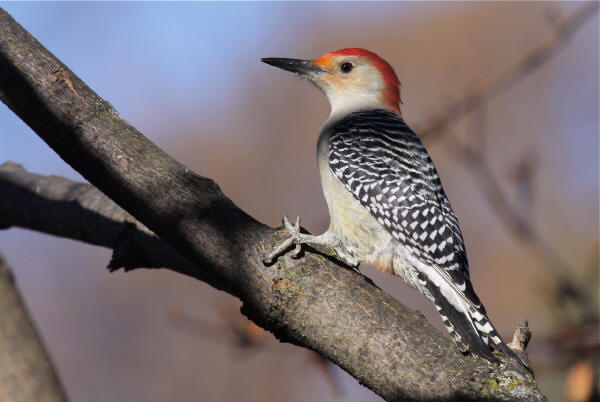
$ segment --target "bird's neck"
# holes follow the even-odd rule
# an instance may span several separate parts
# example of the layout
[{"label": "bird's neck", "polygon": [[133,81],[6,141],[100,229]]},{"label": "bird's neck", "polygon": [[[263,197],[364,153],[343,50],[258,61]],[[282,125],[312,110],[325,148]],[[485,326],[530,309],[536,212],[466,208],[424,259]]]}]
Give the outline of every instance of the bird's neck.
[{"label": "bird's neck", "polygon": [[324,91],[329,101],[331,108],[331,113],[328,119],[328,123],[337,120],[351,113],[363,110],[383,109],[392,111],[400,115],[400,111],[397,104],[395,106],[387,103],[381,93],[375,92],[357,92],[349,90],[350,91]]}]

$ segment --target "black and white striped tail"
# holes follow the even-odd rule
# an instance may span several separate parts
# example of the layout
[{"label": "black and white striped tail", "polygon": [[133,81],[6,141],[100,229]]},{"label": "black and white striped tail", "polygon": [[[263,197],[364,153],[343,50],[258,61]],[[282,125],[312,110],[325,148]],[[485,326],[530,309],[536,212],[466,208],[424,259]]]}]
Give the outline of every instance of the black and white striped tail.
[{"label": "black and white striped tail", "polygon": [[[487,318],[485,309],[481,303],[476,306],[469,302],[461,295],[450,287],[443,290],[445,298],[440,289],[434,284],[430,282],[427,287],[433,298],[434,305],[439,313],[444,324],[459,348],[464,352],[469,352],[480,356],[494,363],[499,363],[498,358],[493,353],[493,348],[515,357],[515,355],[502,340],[497,331],[489,319]],[[448,292],[453,292],[456,297],[448,297]],[[463,303],[459,302],[462,298]]]}]

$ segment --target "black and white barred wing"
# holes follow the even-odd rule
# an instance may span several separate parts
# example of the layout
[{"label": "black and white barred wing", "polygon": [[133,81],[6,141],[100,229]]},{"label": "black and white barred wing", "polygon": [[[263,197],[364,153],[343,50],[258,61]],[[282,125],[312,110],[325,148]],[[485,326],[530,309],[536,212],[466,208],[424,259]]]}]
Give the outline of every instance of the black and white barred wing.
[{"label": "black and white barred wing", "polygon": [[[501,342],[495,331],[485,316],[485,311],[473,289],[468,275],[468,264],[463,240],[457,219],[443,190],[438,174],[423,144],[398,115],[384,110],[374,110],[350,114],[332,127],[329,143],[329,166],[334,174],[353,195],[405,248],[415,261],[414,267],[419,273],[419,277],[432,295],[436,306],[449,330],[460,345],[480,349],[489,343],[489,337],[495,343]],[[463,339],[479,334],[479,339]]]},{"label": "black and white barred wing", "polygon": [[334,174],[363,206],[398,240],[416,257],[424,261],[439,266],[460,287],[468,277],[468,269],[462,236],[455,216],[444,192],[437,172],[427,152],[421,142],[400,117],[390,112],[374,111],[353,113],[338,123],[333,129],[329,144],[329,165]]}]

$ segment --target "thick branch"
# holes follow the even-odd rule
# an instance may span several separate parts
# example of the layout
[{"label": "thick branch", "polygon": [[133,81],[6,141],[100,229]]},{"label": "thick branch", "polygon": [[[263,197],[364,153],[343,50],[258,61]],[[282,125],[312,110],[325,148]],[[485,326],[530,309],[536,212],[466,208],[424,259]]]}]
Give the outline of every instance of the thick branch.
[{"label": "thick branch", "polygon": [[194,264],[190,274],[243,300],[242,312],[262,327],[274,333],[279,339],[312,349],[344,368],[361,382],[387,400],[446,400],[517,399],[530,400],[542,398],[531,375],[513,360],[502,366],[494,366],[476,357],[461,355],[453,343],[430,326],[421,315],[405,307],[361,276],[312,253],[301,260],[284,259],[272,266],[264,266],[261,261],[263,256],[283,235],[258,222],[235,206],[212,180],[197,175],[171,158],[120,117],[110,104],[100,98],[66,67],[16,23],[6,12],[0,10],[0,98],[67,162],[95,186]]}]

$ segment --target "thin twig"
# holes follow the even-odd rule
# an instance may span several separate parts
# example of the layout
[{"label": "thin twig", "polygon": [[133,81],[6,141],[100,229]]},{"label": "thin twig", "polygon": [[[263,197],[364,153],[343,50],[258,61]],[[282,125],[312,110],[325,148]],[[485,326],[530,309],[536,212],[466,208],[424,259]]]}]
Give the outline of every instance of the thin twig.
[{"label": "thin twig", "polygon": [[487,160],[483,155],[482,151],[474,149],[456,137],[450,148],[456,155],[459,162],[463,164],[467,171],[471,173],[486,197],[494,213],[498,216],[499,220],[507,226],[508,230],[541,259],[558,284],[560,296],[582,302],[583,294],[578,291],[578,286],[572,280],[569,273],[574,271],[558,256],[558,253],[540,236],[527,219],[523,218],[518,209],[513,206],[497,180]]},{"label": "thin twig", "polygon": [[479,108],[517,83],[523,80],[536,71],[545,63],[554,57],[583,26],[588,19],[595,15],[598,10],[599,2],[593,1],[580,8],[575,14],[556,27],[553,37],[547,42],[533,50],[524,57],[515,66],[487,85],[475,92],[468,94],[463,100],[452,103],[446,109],[445,114],[423,129],[418,130],[422,139],[430,143],[441,138],[447,133],[446,129],[460,117]]}]

